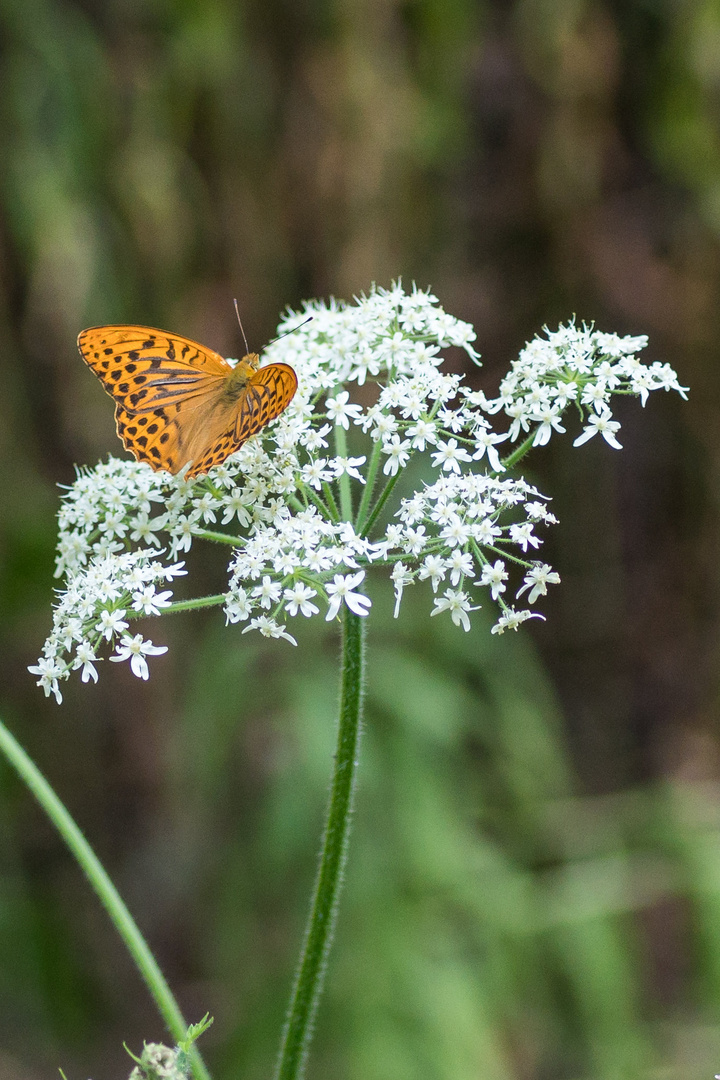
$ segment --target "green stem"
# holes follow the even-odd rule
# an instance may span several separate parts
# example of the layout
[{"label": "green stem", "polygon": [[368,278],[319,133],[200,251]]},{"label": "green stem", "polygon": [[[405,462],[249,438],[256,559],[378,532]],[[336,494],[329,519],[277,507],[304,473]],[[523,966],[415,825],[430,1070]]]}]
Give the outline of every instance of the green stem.
[{"label": "green stem", "polygon": [[193,537],[224,544],[228,544],[236,547],[243,546],[246,542],[246,538],[240,537],[228,533],[200,528],[192,532]]},{"label": "green stem", "polygon": [[331,518],[334,522],[338,522],[341,520],[340,513],[331,488],[328,482],[323,482],[322,486],[326,502],[330,512]]},{"label": "green stem", "polygon": [[369,519],[362,529],[362,535],[368,536],[388,499],[401,474],[401,469],[396,474],[390,478],[380,495]]},{"label": "green stem", "polygon": [[[0,720],[0,750],[31,791],[57,829],[92,886],[135,962],[173,1038],[177,1043],[186,1038],[188,1026],[157,963],[131,915],[106,872],[68,811],[30,758]],[[195,1047],[190,1050],[194,1077],[198,1080],[210,1080],[210,1075]]]},{"label": "green stem", "polygon": [[303,490],[310,502],[312,502],[320,512],[322,516],[328,520],[335,521],[339,520],[336,513],[333,517],[333,511],[313,489],[308,485],[304,485]]},{"label": "green stem", "polygon": [[532,447],[536,432],[532,431],[526,438],[512,453],[502,460],[502,464],[506,469],[510,469],[516,465],[529,451]]},{"label": "green stem", "polygon": [[[342,519],[348,522],[352,520],[352,496],[349,475],[344,471],[338,481],[340,500],[340,507]],[[345,429],[341,424],[335,424],[335,443],[337,456],[344,458],[348,458],[348,452],[347,437]]]},{"label": "green stem", "polygon": [[374,442],[368,469],[365,486],[359,507],[355,526],[355,530],[358,535],[362,535],[366,519],[369,511],[375,484],[377,473],[381,458],[381,443],[379,439]]},{"label": "green stem", "polygon": [[315,1018],[337,915],[337,907],[348,846],[360,733],[364,653],[364,621],[344,606],[340,708],[334,771],[319,866],[308,924],[283,1035],[275,1080],[300,1080],[304,1075]]},{"label": "green stem", "polygon": [[228,598],[228,594],[217,594],[180,601],[176,601],[161,609],[163,614],[167,614],[200,609],[224,604]]}]

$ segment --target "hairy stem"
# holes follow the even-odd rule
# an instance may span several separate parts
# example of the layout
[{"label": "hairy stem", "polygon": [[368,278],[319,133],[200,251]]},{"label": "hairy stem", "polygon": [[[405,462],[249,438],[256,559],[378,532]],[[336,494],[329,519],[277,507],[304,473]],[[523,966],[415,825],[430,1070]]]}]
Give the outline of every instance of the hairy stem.
[{"label": "hairy stem", "polygon": [[536,432],[534,430],[515,450],[506,457],[502,459],[502,463],[505,469],[511,469],[527,454],[532,447]]},{"label": "hairy stem", "polygon": [[391,476],[377,500],[369,519],[363,527],[362,535],[368,536],[380,514],[388,499],[401,474],[400,470],[393,476]]},{"label": "hairy stem", "polygon": [[[349,475],[343,472],[338,481],[340,497],[340,509],[343,521],[352,521],[352,495]],[[348,449],[346,431],[340,424],[335,424],[335,437],[336,453],[339,457],[348,458]]]},{"label": "hairy stem", "polygon": [[374,442],[364,488],[358,511],[355,527],[356,532],[360,535],[364,535],[365,521],[369,512],[381,456],[381,443],[379,439]]},{"label": "hairy stem", "polygon": [[299,1080],[304,1076],[315,1016],[324,978],[327,959],[333,935],[349,837],[360,733],[364,653],[364,621],[344,606],[340,708],[333,778],[322,844],[321,857],[308,923],[283,1035],[275,1080]]}]

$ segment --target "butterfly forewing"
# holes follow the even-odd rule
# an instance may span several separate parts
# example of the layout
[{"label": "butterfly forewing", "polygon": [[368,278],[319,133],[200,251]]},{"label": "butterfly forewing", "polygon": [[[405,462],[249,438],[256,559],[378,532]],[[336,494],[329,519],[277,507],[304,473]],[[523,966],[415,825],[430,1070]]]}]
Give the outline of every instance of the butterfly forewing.
[{"label": "butterfly forewing", "polygon": [[[95,327],[82,332],[77,340],[80,353],[116,402],[116,429],[126,448],[139,460],[149,463],[154,470],[165,469],[175,474],[190,461],[187,477],[197,476],[220,463],[286,408],[298,387],[294,370],[285,364],[273,364],[252,373],[239,396],[225,392],[233,367],[222,356],[189,339],[147,327],[128,325]],[[244,359],[251,362],[248,371],[257,363],[256,355]]]},{"label": "butterfly forewing", "polygon": [[146,411],[204,396],[233,370],[220,355],[186,338],[147,327],[119,325],[93,328],[83,331],[78,338],[78,347],[83,358],[99,378],[106,390],[118,404],[131,411]]}]

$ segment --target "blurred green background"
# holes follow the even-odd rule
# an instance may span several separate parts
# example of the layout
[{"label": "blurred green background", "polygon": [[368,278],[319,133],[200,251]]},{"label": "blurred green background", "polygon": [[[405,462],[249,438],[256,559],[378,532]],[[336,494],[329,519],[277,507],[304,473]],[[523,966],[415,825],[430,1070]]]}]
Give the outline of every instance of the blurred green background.
[{"label": "blurred green background", "polygon": [[[191,1020],[216,1016],[202,1046],[218,1080],[270,1076],[313,876],[332,753],[338,646],[333,626],[303,626],[298,650],[241,636],[217,611],[153,623],[150,636],[171,646],[144,685],[123,666],[104,665],[98,687],[69,682],[62,707],[45,700],[29,674],[49,627],[58,486],[74,479],[74,465],[119,452],[110,402],[79,359],[74,340],[84,326],[116,321],[160,325],[237,356],[236,295],[251,348],[271,338],[282,308],[311,296],[344,296],[397,277],[431,286],[450,312],[475,324],[485,364],[478,384],[491,392],[527,337],[574,314],[607,330],[651,336],[645,359],[672,363],[692,394],[622,404],[622,454],[596,441],[577,450],[558,437],[529,462],[561,521],[542,552],[564,578],[545,606],[548,622],[496,639],[486,610],[469,635],[430,614],[428,593],[409,596],[396,623],[386,587],[373,585],[367,727],[347,885],[309,1075],[321,1080],[708,1080],[720,1067],[720,757],[718,652],[720,449],[720,2],[713,0],[101,0],[0,0],[0,712],[68,804],[129,902]],[[41,1080],[64,1068],[69,1080],[125,1080],[131,1064],[123,1049],[165,1034],[148,996],[79,872],[25,790],[0,766],[0,1079]],[[223,580],[218,556],[193,558],[196,592]]]}]

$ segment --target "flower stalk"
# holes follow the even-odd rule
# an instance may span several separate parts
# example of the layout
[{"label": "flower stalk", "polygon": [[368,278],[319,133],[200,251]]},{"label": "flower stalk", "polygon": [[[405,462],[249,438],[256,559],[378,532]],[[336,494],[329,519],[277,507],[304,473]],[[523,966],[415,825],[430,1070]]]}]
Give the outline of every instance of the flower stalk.
[{"label": "flower stalk", "polygon": [[279,1080],[300,1080],[304,1076],[315,1014],[324,979],[326,964],[336,922],[338,901],[347,854],[360,741],[364,658],[364,625],[360,617],[344,606],[341,664],[341,686],[338,731],[332,783],[322,844],[321,857],[305,937],[284,1030],[275,1078]]}]

